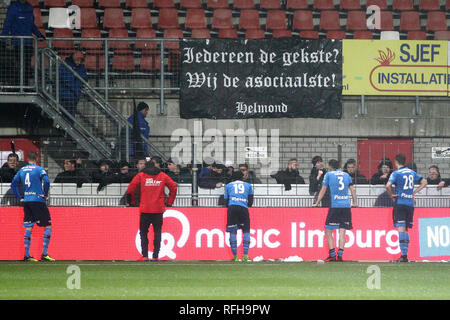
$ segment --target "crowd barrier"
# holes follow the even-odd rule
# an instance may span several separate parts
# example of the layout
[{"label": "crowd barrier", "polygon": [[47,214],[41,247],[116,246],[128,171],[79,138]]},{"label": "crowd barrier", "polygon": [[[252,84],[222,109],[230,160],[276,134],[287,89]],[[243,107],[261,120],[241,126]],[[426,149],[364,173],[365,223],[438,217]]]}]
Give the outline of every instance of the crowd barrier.
[{"label": "crowd barrier", "polygon": [[[111,184],[98,191],[98,183],[85,183],[81,188],[77,188],[76,184],[63,184],[51,183],[49,202],[49,206],[118,206],[125,205],[124,194],[129,184]],[[314,201],[314,196],[310,195],[308,185],[292,185],[292,190],[285,190],[284,185],[276,184],[255,184],[253,187],[255,196],[254,207],[310,207]],[[359,207],[391,207],[393,203],[386,194],[385,185],[356,185]],[[428,186],[415,196],[416,207],[450,208],[450,188],[437,189],[437,186]],[[196,197],[198,201],[196,206],[205,207],[214,207],[219,206],[219,199],[224,193],[224,187],[213,189],[205,189],[199,188]],[[192,206],[193,193],[191,184],[179,184],[174,207],[187,207]],[[9,184],[2,183],[0,187],[1,192],[0,205],[5,206],[18,205],[17,199],[13,195]]]},{"label": "crowd barrier", "polygon": [[[138,208],[110,207],[87,208],[83,207],[50,207],[53,230],[48,253],[57,260],[137,260],[140,256],[139,217]],[[324,231],[324,224],[327,213],[327,208],[250,208],[251,229],[250,256],[257,261],[277,260],[290,261],[314,260],[326,258],[328,251]],[[226,216],[226,208],[197,208],[182,207],[168,209],[164,214],[160,260],[228,260],[232,258],[229,246],[228,233],[225,232]],[[345,260],[370,261],[385,261],[397,259],[400,254],[397,229],[392,226],[392,208],[352,208],[353,229],[346,232],[347,243],[344,252]],[[414,212],[414,225],[410,232],[409,260],[450,260],[450,208],[417,208]],[[22,260],[24,251],[23,236],[23,209],[18,206],[0,209],[0,232],[2,236],[2,244],[0,248],[0,260]],[[31,250],[32,257],[41,257],[43,228],[34,227],[32,235]],[[239,254],[242,254],[242,233],[238,231]],[[150,232],[150,250],[152,250],[152,232]]]}]

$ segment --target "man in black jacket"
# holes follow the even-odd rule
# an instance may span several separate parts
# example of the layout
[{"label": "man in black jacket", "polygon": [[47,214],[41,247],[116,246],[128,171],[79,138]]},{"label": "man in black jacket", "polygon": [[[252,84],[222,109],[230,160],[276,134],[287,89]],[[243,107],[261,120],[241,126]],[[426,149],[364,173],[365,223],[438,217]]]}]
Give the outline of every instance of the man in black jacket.
[{"label": "man in black jacket", "polygon": [[344,166],[344,170],[343,171],[348,173],[352,179],[353,184],[368,184],[368,181],[366,177],[362,174],[361,174],[357,168],[355,159],[348,159]]},{"label": "man in black jacket", "polygon": [[64,163],[64,171],[59,173],[58,174],[54,179],[54,183],[76,183],[78,188],[81,188],[83,183],[89,183],[90,181],[89,177],[81,172],[80,169],[76,169],[76,160],[65,160]]},{"label": "man in black jacket", "polygon": [[18,166],[19,160],[18,155],[14,153],[10,153],[8,156],[7,161],[8,162],[4,163],[0,170],[0,182],[5,183],[11,183],[14,177],[18,171]]},{"label": "man in black jacket", "polygon": [[286,170],[280,171],[279,171],[275,174],[271,175],[271,177],[275,179],[278,184],[284,184],[285,186],[285,190],[290,190],[291,188],[291,184],[305,184],[305,182],[303,178],[299,173],[298,168],[298,164],[297,159],[293,158],[289,160],[288,165]]}]

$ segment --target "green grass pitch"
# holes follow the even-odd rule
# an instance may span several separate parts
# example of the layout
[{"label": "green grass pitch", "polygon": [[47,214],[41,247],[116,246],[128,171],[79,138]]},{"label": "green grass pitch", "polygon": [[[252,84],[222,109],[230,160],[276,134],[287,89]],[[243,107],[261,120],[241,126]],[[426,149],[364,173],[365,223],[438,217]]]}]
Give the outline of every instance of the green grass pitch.
[{"label": "green grass pitch", "polygon": [[[268,262],[236,263],[224,261],[176,261],[144,262],[60,261],[53,263],[0,261],[0,299],[14,300],[65,299],[95,299],[202,300],[250,300],[254,299],[265,300],[341,299],[421,299],[446,300],[450,299],[450,263],[440,262],[427,263],[421,262],[402,263],[372,262],[351,262],[318,264],[314,262]],[[75,273],[69,266],[77,265]],[[80,283],[80,289],[76,288],[76,283]]]}]

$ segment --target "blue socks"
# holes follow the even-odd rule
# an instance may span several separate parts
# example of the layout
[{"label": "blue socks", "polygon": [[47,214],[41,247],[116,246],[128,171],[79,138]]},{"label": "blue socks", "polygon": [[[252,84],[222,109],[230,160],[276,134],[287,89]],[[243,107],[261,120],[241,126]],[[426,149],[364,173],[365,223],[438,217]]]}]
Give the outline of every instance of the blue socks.
[{"label": "blue socks", "polygon": [[230,232],[230,237],[229,239],[231,250],[234,256],[238,255],[237,254],[237,233],[235,232]]},{"label": "blue socks", "polygon": [[338,257],[341,257],[342,258],[343,253],[343,249],[338,249]]},{"label": "blue socks", "polygon": [[246,232],[248,233],[243,233],[243,254],[245,255],[249,254],[248,253],[250,242],[250,233]]},{"label": "blue socks", "polygon": [[42,254],[45,256],[47,255],[47,251],[50,240],[51,234],[51,228],[45,228],[44,232],[43,241],[43,250]]},{"label": "blue socks", "polygon": [[30,257],[30,251],[29,253],[31,242],[31,236],[32,230],[30,230],[26,229],[25,232],[24,237],[25,255],[26,257]]},{"label": "blue socks", "polygon": [[406,256],[408,252],[409,244],[409,234],[406,232],[399,232],[399,244],[402,256]]}]

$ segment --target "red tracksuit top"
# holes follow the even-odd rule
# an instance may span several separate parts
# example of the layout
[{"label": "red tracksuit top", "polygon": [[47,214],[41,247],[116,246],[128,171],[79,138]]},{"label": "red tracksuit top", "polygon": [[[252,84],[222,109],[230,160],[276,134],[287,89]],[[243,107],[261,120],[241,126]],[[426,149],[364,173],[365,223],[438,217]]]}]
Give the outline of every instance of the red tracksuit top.
[{"label": "red tracksuit top", "polygon": [[137,187],[140,186],[140,191],[141,195],[140,200],[140,213],[161,213],[165,212],[165,206],[166,202],[165,195],[165,187],[167,186],[169,190],[169,195],[167,201],[167,206],[172,206],[176,196],[177,190],[177,184],[167,175],[158,168],[154,167],[150,168],[146,168],[139,173],[133,178],[128,187],[126,193],[131,195],[131,200],[134,204],[134,193]]}]

